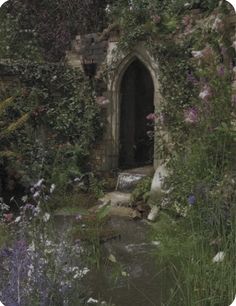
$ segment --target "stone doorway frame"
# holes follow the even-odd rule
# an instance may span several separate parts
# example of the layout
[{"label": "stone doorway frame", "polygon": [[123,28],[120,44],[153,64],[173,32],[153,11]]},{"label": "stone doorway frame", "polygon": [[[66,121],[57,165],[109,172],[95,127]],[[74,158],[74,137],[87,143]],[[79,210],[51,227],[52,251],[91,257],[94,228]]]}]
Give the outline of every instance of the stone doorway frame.
[{"label": "stone doorway frame", "polygon": [[[140,45],[133,49],[131,53],[125,54],[121,54],[120,53],[118,57],[116,53],[117,43],[115,42],[109,42],[108,47],[107,63],[108,67],[114,67],[109,74],[108,81],[108,90],[107,94],[110,101],[110,105],[108,109],[108,114],[107,118],[108,122],[108,131],[110,142],[107,154],[106,154],[108,159],[106,165],[111,169],[117,169],[119,165],[119,161],[120,125],[120,102],[121,104],[120,89],[122,80],[125,73],[130,64],[137,59],[143,63],[150,73],[153,81],[154,91],[154,110],[156,111],[159,109],[162,102],[162,98],[160,92],[160,85],[158,77],[159,71],[157,60],[153,58],[143,45]],[[155,142],[154,145],[154,159],[153,166],[155,170],[160,163],[157,156],[157,147]]]}]

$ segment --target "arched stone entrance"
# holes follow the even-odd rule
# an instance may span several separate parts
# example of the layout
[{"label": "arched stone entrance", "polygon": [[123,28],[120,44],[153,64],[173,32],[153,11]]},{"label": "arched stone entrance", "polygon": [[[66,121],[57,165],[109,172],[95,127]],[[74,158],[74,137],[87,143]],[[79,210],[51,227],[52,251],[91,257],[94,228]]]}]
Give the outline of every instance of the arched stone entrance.
[{"label": "arched stone entrance", "polygon": [[[141,164],[149,163],[150,159],[147,158],[147,155],[138,154],[138,151],[151,151],[150,147],[146,150],[145,146],[140,143],[139,150],[136,146],[136,141],[139,137],[138,135],[132,139],[134,145],[133,160],[131,155],[129,160],[122,160],[122,154],[121,147],[124,146],[124,141],[128,142],[127,137],[125,140],[123,135],[129,128],[127,119],[129,115],[124,115],[123,109],[125,98],[122,98],[122,90],[124,96],[125,87],[124,83],[129,83],[130,75],[136,71],[136,75],[140,75],[137,71],[139,68],[145,75],[140,77],[142,79],[132,86],[139,91],[143,90],[151,95],[145,99],[145,92],[143,97],[138,103],[141,114],[136,116],[143,119],[142,128],[135,130],[140,132],[140,135],[144,135],[144,128],[147,122],[145,118],[147,113],[155,112],[159,110],[162,102],[158,77],[159,73],[158,64],[157,60],[152,57],[145,47],[141,44],[136,47],[130,54],[119,54],[118,57],[115,51],[118,44],[114,43],[109,43],[108,47],[107,62],[108,67],[111,67],[108,77],[108,90],[107,95],[110,101],[107,118],[108,122],[107,137],[109,145],[106,146],[106,155],[105,169],[116,169],[120,167],[127,168],[133,163],[133,166],[137,166]],[[158,153],[155,142],[152,147],[154,150],[152,158],[153,167],[156,169],[159,163]],[[146,99],[153,102],[148,104],[150,108],[145,110],[143,100]],[[138,126],[133,118],[134,128]],[[132,112],[129,112],[130,116],[133,116]],[[135,154],[139,156],[135,160]],[[137,86],[141,83],[142,86]],[[128,146],[126,150],[128,151]]]},{"label": "arched stone entrance", "polygon": [[150,72],[142,62],[135,56],[129,65],[123,75],[120,87],[120,115],[119,122],[120,120],[119,139],[119,168],[129,168],[147,165],[153,163],[154,144],[153,137],[150,136],[150,132],[153,136],[153,122],[148,121],[146,117],[150,114],[154,112],[154,84]]}]

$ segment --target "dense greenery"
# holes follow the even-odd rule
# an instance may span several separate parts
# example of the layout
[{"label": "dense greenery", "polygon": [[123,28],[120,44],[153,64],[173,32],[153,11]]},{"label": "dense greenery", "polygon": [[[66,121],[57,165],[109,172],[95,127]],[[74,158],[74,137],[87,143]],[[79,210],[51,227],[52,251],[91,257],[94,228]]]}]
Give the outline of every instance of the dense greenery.
[{"label": "dense greenery", "polygon": [[0,12],[0,24],[1,22],[0,37],[1,42],[0,51],[1,57],[8,58],[24,59],[56,61],[63,60],[65,56],[65,51],[70,48],[70,44],[75,35],[100,31],[101,32],[107,22],[103,11],[108,1],[94,0],[85,1],[81,0],[57,0],[53,1],[27,0],[10,0],[5,3]]},{"label": "dense greenery", "polygon": [[[1,93],[0,115],[3,141],[1,162],[5,169],[18,169],[13,173],[28,187],[34,179],[43,177],[59,186],[66,186],[81,177],[81,173],[91,172],[87,160],[91,146],[99,135],[102,126],[99,110],[95,102],[94,84],[79,71],[73,70],[62,63],[72,38],[76,34],[103,30],[107,21],[119,25],[120,31],[119,51],[129,51],[142,40],[158,64],[163,106],[157,112],[158,155],[166,164],[170,174],[166,182],[167,191],[162,202],[156,202],[165,212],[154,230],[154,236],[161,241],[161,248],[157,258],[163,260],[174,276],[174,285],[170,297],[169,305],[228,305],[232,300],[235,288],[234,258],[236,233],[235,206],[236,201],[235,174],[235,128],[232,123],[235,118],[235,96],[232,101],[231,83],[232,79],[232,59],[236,57],[229,38],[229,29],[225,20],[230,11],[228,5],[212,0],[173,1],[135,0],[124,0],[108,1],[111,5],[104,11],[107,1],[70,1],[16,1],[6,3],[0,13],[0,57],[12,59],[3,65],[7,75],[11,74],[17,77],[18,82],[14,86],[6,87]],[[135,199],[146,199],[150,181],[142,182],[133,195]],[[225,252],[225,260],[213,264],[212,258],[219,251]],[[168,131],[169,144],[162,138],[163,132]]]},{"label": "dense greenery", "polygon": [[[5,124],[10,124],[24,113],[31,114],[27,124],[15,133],[9,136],[6,145],[16,151],[18,158],[12,160],[11,165],[19,171],[22,175],[22,181],[27,185],[38,177],[46,177],[50,180],[55,180],[55,183],[62,184],[79,176],[82,172],[87,171],[85,160],[91,145],[100,131],[101,124],[99,118],[99,110],[95,102],[93,89],[90,81],[86,80],[81,73],[63,65],[52,65],[24,64],[15,64],[8,67],[9,72],[17,74],[20,82],[14,90],[14,102],[8,106],[5,112]],[[4,95],[12,93],[12,88],[5,88]]]}]

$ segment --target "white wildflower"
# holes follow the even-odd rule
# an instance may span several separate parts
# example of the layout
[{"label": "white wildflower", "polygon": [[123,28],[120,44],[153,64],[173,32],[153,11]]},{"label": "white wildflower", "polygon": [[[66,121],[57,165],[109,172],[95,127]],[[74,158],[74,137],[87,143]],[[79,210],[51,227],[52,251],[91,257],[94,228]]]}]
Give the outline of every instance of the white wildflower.
[{"label": "white wildflower", "polygon": [[31,264],[29,267],[28,273],[27,273],[29,278],[31,278],[32,274],[34,271],[34,266]]},{"label": "white wildflower", "polygon": [[51,241],[47,239],[45,242],[45,246],[47,246],[47,247],[52,245],[52,241]]},{"label": "white wildflower", "polygon": [[185,3],[184,6],[185,7],[187,8],[191,6],[191,4],[189,3]]},{"label": "white wildflower", "polygon": [[19,223],[21,220],[21,216],[19,216],[15,219],[15,223]]},{"label": "white wildflower", "polygon": [[225,257],[225,253],[221,251],[220,252],[219,251],[213,259],[212,258],[213,263],[216,263],[223,262],[223,261]]},{"label": "white wildflower", "polygon": [[110,13],[111,12],[111,8],[109,4],[108,4],[105,9],[106,14],[107,13]]},{"label": "white wildflower", "polygon": [[29,246],[27,250],[30,252],[35,252],[35,244],[33,240],[32,242]]},{"label": "white wildflower", "polygon": [[200,98],[204,100],[207,96],[208,98],[209,93],[207,89],[203,90],[201,93],[200,91],[199,98]]},{"label": "white wildflower", "polygon": [[92,298],[89,298],[87,302],[88,303],[92,304],[91,303],[97,304],[98,302],[99,301]]},{"label": "white wildflower", "polygon": [[21,200],[24,202],[22,203],[26,203],[28,199],[28,196],[26,195],[21,198]]},{"label": "white wildflower", "polygon": [[82,278],[90,272],[90,271],[86,266],[84,269],[80,270],[79,271],[78,267],[73,267],[72,272],[75,272],[74,277],[74,279],[81,278]]},{"label": "white wildflower", "polygon": [[34,199],[38,198],[40,196],[40,192],[38,191],[34,193],[33,196]]},{"label": "white wildflower", "polygon": [[34,188],[38,188],[42,186],[42,185],[45,180],[43,178],[39,180],[34,186]]},{"label": "white wildflower", "polygon": [[49,213],[45,213],[43,217],[43,220],[44,222],[48,222],[50,218],[50,214]]},{"label": "white wildflower", "polygon": [[4,203],[0,203],[0,209],[3,211],[8,211],[10,208],[10,206]]},{"label": "white wildflower", "polygon": [[212,26],[212,29],[217,31],[217,29],[218,31],[222,23],[222,20],[217,16]]},{"label": "white wildflower", "polygon": [[34,216],[40,215],[38,214],[42,211],[41,210],[39,205],[35,207],[34,212]]},{"label": "white wildflower", "polygon": [[193,57],[199,59],[203,57],[204,55],[203,51],[193,51],[191,52]]},{"label": "white wildflower", "polygon": [[54,185],[53,183],[50,188],[50,193],[52,194],[54,191],[56,187],[55,183]]}]

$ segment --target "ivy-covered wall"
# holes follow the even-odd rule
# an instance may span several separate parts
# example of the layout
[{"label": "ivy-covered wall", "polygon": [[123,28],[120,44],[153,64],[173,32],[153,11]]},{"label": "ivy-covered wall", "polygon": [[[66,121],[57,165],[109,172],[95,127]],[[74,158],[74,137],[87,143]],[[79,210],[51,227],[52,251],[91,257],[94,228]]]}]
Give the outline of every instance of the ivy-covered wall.
[{"label": "ivy-covered wall", "polygon": [[[16,12],[16,3],[5,6],[1,12],[1,43],[0,57],[9,60],[2,62],[8,71],[20,79],[17,88],[6,88],[1,97],[15,96],[14,108],[12,105],[10,121],[25,113],[30,113],[30,124],[15,137],[15,144],[25,162],[15,161],[32,173],[52,174],[51,167],[63,175],[66,163],[64,159],[68,157],[73,179],[78,174],[75,165],[78,151],[83,152],[82,156],[88,155],[90,144],[95,141],[97,132],[105,122],[103,141],[96,143],[97,150],[92,155],[99,169],[107,162],[106,157],[113,155],[112,146],[113,136],[110,132],[111,126],[109,112],[116,113],[108,88],[110,72],[116,71],[117,58],[129,56],[142,45],[150,55],[154,66],[158,67],[156,72],[163,101],[156,111],[156,135],[157,149],[161,159],[169,160],[169,166],[178,176],[169,179],[174,191],[182,183],[185,191],[182,195],[175,194],[174,197],[177,202],[194,191],[199,181],[212,181],[212,175],[217,176],[217,169],[230,167],[234,139],[233,120],[235,116],[235,96],[232,91],[232,84],[235,76],[233,68],[235,63],[234,23],[234,11],[223,1],[192,1],[188,3],[184,1],[122,0],[99,5],[96,1],[89,2],[97,18],[84,23],[83,8],[77,8],[73,1],[68,9],[59,0],[55,12],[49,4],[35,1],[27,3]],[[96,70],[88,78],[84,73],[86,65]],[[196,175],[193,183],[186,179],[193,171]],[[170,141],[166,144],[166,138],[163,138],[163,131],[168,131]],[[25,148],[34,148],[36,138],[38,142],[36,148],[26,153]],[[64,58],[75,68],[70,68],[62,62]],[[108,56],[112,57],[114,65],[106,65],[110,60]],[[103,120],[101,120],[99,106],[103,108]],[[33,21],[29,12],[38,17]],[[47,145],[50,149],[45,156],[45,149]],[[106,12],[105,18],[101,17],[101,12]],[[54,145],[60,149],[55,151]],[[202,166],[207,162],[208,167]],[[72,37],[77,37],[73,42]]]}]

